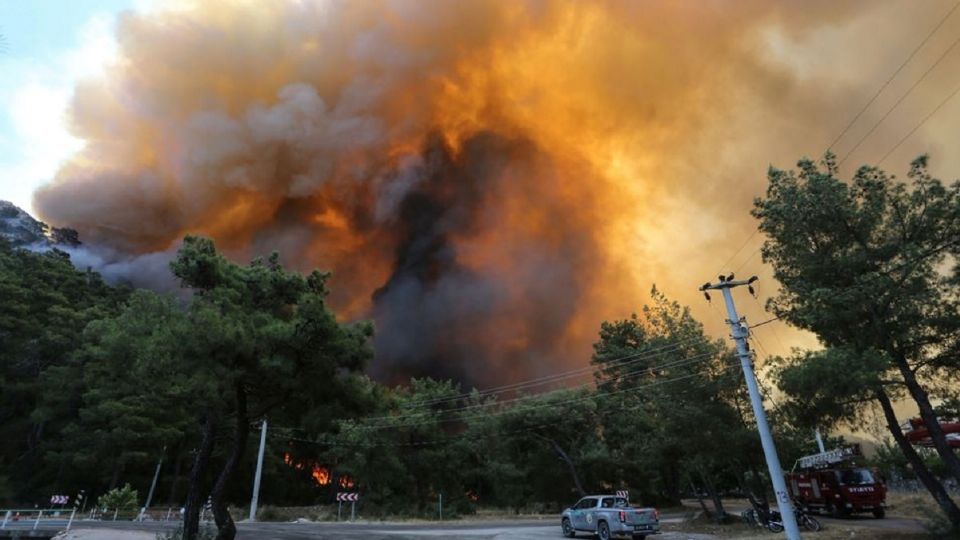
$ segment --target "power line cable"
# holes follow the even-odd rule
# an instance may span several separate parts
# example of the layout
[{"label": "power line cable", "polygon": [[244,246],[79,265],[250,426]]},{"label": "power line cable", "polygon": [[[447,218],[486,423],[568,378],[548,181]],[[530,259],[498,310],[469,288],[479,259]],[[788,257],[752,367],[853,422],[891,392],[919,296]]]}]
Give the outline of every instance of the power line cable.
[{"label": "power line cable", "polygon": [[960,6],[960,1],[953,6],[927,34],[923,40],[917,45],[909,55],[880,87],[876,92],[858,112],[830,144],[827,148],[829,150],[833,148],[857,121],[862,115],[876,100],[903,69],[914,57],[919,51]]},{"label": "power line cable", "polygon": [[[424,446],[434,444],[443,444],[451,441],[476,436],[472,432],[458,436],[431,441],[423,441],[411,443],[375,443],[365,444],[341,443],[334,441],[321,441],[285,436],[286,440],[295,440],[319,445],[353,447],[375,447],[382,446],[386,447],[401,446]],[[602,395],[606,396],[620,394],[631,391],[636,391],[672,382],[688,379],[702,374],[696,373],[667,379],[663,379],[643,385],[636,386],[612,392],[604,392]],[[538,407],[529,407],[519,411],[524,412],[531,409],[564,405],[576,402],[580,402],[598,398],[600,395],[591,395],[586,397],[544,404]],[[556,421],[543,424],[530,426],[517,430],[504,432],[498,431],[489,435],[501,436],[512,433],[520,433],[543,427],[556,427]],[[492,416],[500,416],[517,412],[513,409],[489,414],[470,416],[462,419],[486,418]],[[441,419],[407,426],[390,426],[393,427],[409,427],[443,422]],[[723,366],[722,371],[726,371],[737,366],[738,362],[731,362]],[[614,411],[596,413],[602,415],[609,414]]]},{"label": "power line cable", "polygon": [[[784,343],[780,338],[776,330],[775,326],[771,326],[770,328],[776,340],[783,350],[788,350]],[[776,321],[781,320],[781,316],[774,316],[773,318],[762,322],[750,328],[760,327],[772,322]],[[754,300],[763,311],[768,314],[773,315],[773,314],[769,312],[763,304],[759,302],[758,298],[754,295]]]},{"label": "power line cable", "polygon": [[[412,406],[429,405],[475,397],[480,397],[498,394],[551,383],[562,379],[589,374],[596,370],[597,366],[592,365],[567,371],[490,388],[478,391],[466,392],[451,396],[414,401],[404,404]],[[619,363],[623,362],[622,366],[634,363],[675,350],[679,350],[684,345],[700,342],[708,343],[702,338],[697,337],[674,342],[658,347],[642,351],[607,361],[603,367],[614,367]]]},{"label": "power line cable", "polygon": [[942,101],[908,133],[902,138],[892,147],[887,151],[879,161],[878,165],[882,164],[887,158],[892,153],[904,143],[908,139],[933,116],[947,103],[955,97],[960,91],[960,85],[959,85]]},{"label": "power line cable", "polygon": [[774,317],[761,322],[754,325],[748,326],[749,329],[752,329],[757,328],[776,321],[780,320],[781,318],[780,316],[776,316]]},{"label": "power line cable", "polygon": [[[489,437],[500,437],[505,434],[515,434],[528,432],[547,427],[556,427],[556,421],[540,424],[530,425],[520,429],[507,431],[497,431],[484,434]],[[465,433],[454,437],[450,437],[443,440],[435,441],[427,441],[408,443],[399,443],[405,446],[423,446],[437,443],[441,444],[445,442],[465,439],[474,437],[475,434],[469,433]],[[634,387],[626,390],[638,390],[648,386],[652,386],[687,378],[687,376],[683,376],[656,382],[638,387]],[[602,418],[611,414],[622,412],[621,410],[614,408],[610,408],[606,410],[594,412],[595,417]],[[734,362],[726,365],[721,369],[721,372],[726,371],[738,364]],[[565,402],[560,402],[555,405],[560,405],[565,404]],[[598,396],[590,396],[590,398],[595,398]],[[342,446],[351,446],[348,444]]]},{"label": "power line cable", "polygon": [[[493,416],[500,416],[513,413],[517,410],[523,410],[525,411],[564,404],[578,403],[592,399],[597,399],[601,394],[591,395],[580,398],[573,398],[556,402],[543,403],[521,407],[514,407],[509,409],[496,411],[487,412],[482,414],[462,416],[456,418],[440,419],[431,419],[427,421],[379,426],[369,426],[355,425],[352,429],[360,429],[364,430],[394,428],[411,427],[422,425],[445,422],[460,421]],[[617,395],[629,391],[656,386],[665,382],[687,379],[705,375],[702,373],[698,372],[670,379],[665,379],[637,387],[634,387],[601,393],[606,396]]]},{"label": "power line cable", "polygon": [[742,268],[751,261],[754,256],[762,250],[762,243],[761,246],[752,252],[748,258],[741,263],[734,272],[739,273]]},{"label": "power line cable", "polygon": [[725,267],[739,254],[754,237],[760,229],[755,229],[748,237],[743,243],[720,267],[717,272],[718,274],[723,272]]},{"label": "power line cable", "polygon": [[960,41],[959,36],[922,75],[887,111],[871,128],[867,133],[863,135],[853,147],[837,162],[841,164],[854,152],[859,148],[862,144],[883,122],[912,92],[926,77],[954,48]]},{"label": "power line cable", "polygon": [[[863,114],[877,99],[896,77],[946,22],[960,6],[960,2],[956,2],[940,19],[938,23],[934,25],[924,38],[911,52],[907,57],[878,89],[828,146],[828,150],[832,149],[847,133]],[[950,99],[960,91],[960,86],[949,97],[919,124],[905,137],[885,154],[881,162],[911,135]],[[753,231],[743,244],[720,268],[717,272],[723,272],[723,270],[743,249],[757,233],[758,229]],[[893,110],[891,109],[840,161],[841,163],[860,146],[860,145]],[[733,272],[738,272],[757,253],[755,252]],[[919,81],[893,106],[894,109],[919,82]],[[941,57],[930,69],[936,65],[944,57]],[[926,72],[921,79],[926,76]],[[951,50],[953,45],[947,51]]]},{"label": "power line cable", "polygon": [[[393,421],[409,418],[420,418],[424,413],[435,412],[442,414],[450,414],[461,413],[465,411],[487,407],[495,407],[538,399],[555,392],[551,391],[513,398],[508,400],[472,404],[461,407],[439,411],[426,410],[416,413],[364,418],[365,421],[388,420]],[[675,361],[649,367],[630,373],[611,378],[610,380],[622,380],[647,374],[659,370],[690,364],[715,355],[714,350]],[[370,428],[395,427],[396,424],[382,423],[364,426]],[[588,384],[569,389],[576,390],[588,389]]]}]

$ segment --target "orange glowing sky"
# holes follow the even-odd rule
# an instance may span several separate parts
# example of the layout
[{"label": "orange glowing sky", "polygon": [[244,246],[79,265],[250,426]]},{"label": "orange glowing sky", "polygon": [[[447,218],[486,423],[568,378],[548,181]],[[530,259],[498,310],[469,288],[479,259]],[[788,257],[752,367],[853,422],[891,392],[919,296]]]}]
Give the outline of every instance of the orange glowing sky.
[{"label": "orange glowing sky", "polygon": [[[713,335],[723,335],[723,314],[704,303],[695,288],[720,270],[759,275],[762,297],[776,288],[760,259],[749,204],[763,191],[767,166],[790,167],[800,156],[818,156],[952,5],[948,1],[912,2],[440,2],[255,2],[251,1],[182,2],[117,17],[116,46],[101,71],[77,82],[67,114],[71,136],[83,143],[36,194],[35,207],[46,221],[79,229],[83,238],[125,258],[171,250],[185,232],[211,235],[236,258],[278,249],[293,266],[333,269],[334,304],[345,318],[378,312],[372,294],[385,286],[387,302],[405,290],[397,276],[399,255],[412,230],[402,205],[417,188],[452,209],[430,227],[443,227],[443,249],[455,255],[447,270],[477,296],[451,294],[436,302],[460,316],[468,348],[479,348],[508,375],[537,375],[585,363],[600,321],[637,312],[654,283],[668,295],[691,305]],[[953,51],[843,164],[844,173],[883,155],[960,83],[960,51]],[[960,105],[950,102],[884,162],[897,173],[919,152],[931,153],[935,171],[950,180],[960,166],[960,155],[946,151],[957,136]],[[949,19],[835,148],[843,157],[960,33],[960,13]],[[774,323],[757,332],[761,353],[782,353],[792,346],[816,346],[812,337]],[[752,322],[767,319],[760,303],[743,296],[742,310]],[[435,166],[445,170],[434,186],[428,178]],[[476,379],[488,366],[473,367],[465,373]],[[465,178],[477,185],[468,193],[459,193]],[[489,307],[461,306],[486,297]]]}]

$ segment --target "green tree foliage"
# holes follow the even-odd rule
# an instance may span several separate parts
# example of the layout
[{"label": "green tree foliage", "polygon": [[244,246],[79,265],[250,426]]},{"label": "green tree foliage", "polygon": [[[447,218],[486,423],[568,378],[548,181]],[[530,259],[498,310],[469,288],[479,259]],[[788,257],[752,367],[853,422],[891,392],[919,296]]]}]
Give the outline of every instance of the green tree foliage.
[{"label": "green tree foliage", "polygon": [[[668,299],[654,287],[651,296],[651,303],[643,308],[641,316],[602,325],[592,362],[598,367],[596,375],[598,387],[609,392],[601,402],[603,433],[613,460],[620,468],[620,477],[631,478],[630,484],[646,490],[654,489],[658,498],[678,503],[682,491],[696,483],[710,494],[719,518],[725,514],[719,496],[720,486],[740,483],[741,472],[756,466],[757,439],[741,412],[746,401],[734,354],[723,342],[707,339],[701,324],[692,317],[688,308]],[[726,448],[726,452],[716,452],[716,448]]]},{"label": "green tree foliage", "polygon": [[366,510],[383,514],[412,512],[421,515],[435,515],[440,492],[450,515],[472,511],[477,504],[528,509],[531,502],[552,503],[551,511],[601,484],[592,473],[606,458],[606,451],[597,432],[596,395],[588,390],[561,390],[538,395],[513,396],[498,403],[495,399],[474,394],[464,395],[452,383],[413,378],[409,386],[388,390],[382,403],[385,408],[364,417],[342,422],[338,433],[320,441],[329,447],[321,459],[362,489]]},{"label": "green tree foliage", "polygon": [[41,253],[15,248],[0,237],[0,436],[4,441],[0,454],[0,461],[9,472],[5,474],[16,489],[11,494],[18,502],[49,496],[50,487],[62,480],[64,469],[46,460],[48,444],[55,442],[60,431],[77,417],[81,378],[68,378],[53,386],[45,379],[51,372],[72,367],[74,353],[80,345],[84,328],[91,321],[114,314],[128,292],[107,286],[94,272],[77,271],[72,265],[67,254],[57,250]]},{"label": "green tree foliage", "polygon": [[448,504],[469,512],[476,504],[529,509],[533,501],[548,505],[537,510],[555,511],[585,494],[629,488],[636,503],[675,503],[693,482],[712,493],[719,515],[724,515],[719,499],[721,489],[736,489],[758,461],[759,445],[755,433],[738,408],[745,399],[729,347],[706,338],[700,325],[686,309],[654,290],[652,301],[638,317],[602,324],[594,358],[596,385],[526,395],[510,391],[463,394],[449,383],[414,379],[408,387],[386,390],[375,413],[341,423],[338,432],[317,442],[328,447],[317,459],[353,479],[364,494],[366,511],[432,513],[441,490]]},{"label": "green tree foliage", "polygon": [[467,446],[462,438],[456,437],[457,427],[450,424],[458,418],[447,413],[455,406],[459,389],[449,382],[440,382],[427,379],[413,379],[408,387],[382,391],[382,406],[366,417],[341,423],[337,436],[327,441],[331,447],[325,457],[337,473],[361,487],[369,504],[385,513],[408,511],[424,514],[435,510],[440,492],[445,493],[448,505],[455,508],[466,491],[463,473],[472,467],[466,459]]},{"label": "green tree foliage", "polygon": [[175,275],[194,292],[187,317],[194,331],[179,342],[188,361],[200,367],[191,372],[191,380],[209,389],[193,405],[195,417],[201,427],[201,441],[191,473],[184,528],[187,539],[196,535],[202,484],[219,433],[229,433],[230,441],[210,494],[221,539],[233,540],[236,528],[227,509],[226,491],[245,453],[251,421],[271,413],[287,419],[295,419],[304,411],[330,401],[339,384],[347,384],[353,373],[362,369],[371,352],[368,341],[372,331],[370,324],[341,325],[325,304],[327,275],[316,270],[307,276],[284,270],[276,253],[265,261],[258,259],[246,267],[227,261],[207,238],[187,237],[171,267]]},{"label": "green tree foliage", "polygon": [[955,526],[960,527],[960,512],[903,434],[890,401],[902,396],[914,401],[948,471],[960,481],[960,459],[947,445],[932,402],[950,391],[960,371],[960,299],[955,258],[960,248],[960,183],[947,186],[929,174],[925,156],[913,161],[906,184],[875,167],[861,167],[848,184],[839,179],[834,157],[828,154],[820,167],[807,159],[798,163],[799,171],[770,170],[766,197],[755,201],[753,215],[760,220],[760,228],[769,238],[763,246],[763,259],[771,264],[781,287],[778,295],[770,301],[770,309],[790,323],[816,333],[827,348],[821,352],[799,354],[785,362],[778,383],[791,396],[794,412],[808,420],[851,421],[870,404],[880,405],[896,443]]},{"label": "green tree foliage", "polygon": [[50,369],[47,375],[48,385],[55,387],[77,377],[82,383],[77,420],[64,428],[55,454],[69,469],[101,471],[100,483],[106,482],[110,490],[117,486],[122,474],[131,465],[147,470],[160,457],[161,449],[184,439],[188,430],[189,404],[196,401],[210,389],[203,386],[204,379],[195,377],[198,365],[185,360],[180,346],[194,331],[182,309],[171,299],[141,290],[132,294],[122,311],[114,317],[90,322],[84,333],[84,343],[69,365]]},{"label": "green tree foliage", "polygon": [[103,511],[116,511],[123,512],[136,509],[138,501],[138,492],[131,487],[129,483],[124,486],[112,489],[98,498],[96,506]]}]

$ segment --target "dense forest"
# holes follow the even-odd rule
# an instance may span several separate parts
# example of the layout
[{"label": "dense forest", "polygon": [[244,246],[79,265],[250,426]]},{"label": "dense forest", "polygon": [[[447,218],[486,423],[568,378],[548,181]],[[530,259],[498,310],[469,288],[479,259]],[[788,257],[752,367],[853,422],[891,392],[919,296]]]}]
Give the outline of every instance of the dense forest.
[{"label": "dense forest", "polygon": [[[267,447],[260,501],[272,505],[330,504],[336,491],[360,491],[365,515],[431,515],[440,493],[450,514],[468,514],[483,506],[555,512],[585,493],[627,488],[637,503],[668,505],[694,493],[704,494],[711,509],[722,515],[721,493],[768,493],[769,480],[737,359],[727,340],[709,338],[689,310],[653,287],[649,301],[632,315],[599,324],[594,352],[584,368],[494,388],[474,390],[448,380],[416,379],[392,388],[367,377],[374,324],[365,321],[341,322],[326,304],[328,274],[316,270],[307,276],[284,268],[277,254],[242,265],[226,259],[208,238],[186,237],[170,267],[185,293],[174,297],[104,282],[96,273],[76,269],[62,250],[30,251],[0,237],[0,434],[0,499],[7,505],[43,504],[53,494],[87,493],[88,500],[128,483],[145,495],[159,460],[163,460],[154,505],[185,507],[188,536],[202,504],[209,496],[221,532],[234,528],[227,507],[249,505],[261,419],[268,419]],[[842,182],[829,154],[821,165],[803,160],[797,171],[771,170],[768,193],[756,201],[754,215],[767,239],[762,253],[782,287],[768,305],[774,316],[817,334],[825,348],[775,359],[768,409],[783,464],[814,451],[812,428],[856,427],[871,418],[882,418],[891,438],[875,462],[895,478],[917,479],[956,525],[960,525],[956,504],[942,496],[944,478],[960,479],[958,455],[934,436],[935,449],[918,449],[905,442],[892,402],[905,402],[931,427],[941,418],[956,415],[960,366],[960,276],[955,262],[960,249],[960,185],[945,186],[927,173],[925,157],[915,161],[907,184],[867,166]]]}]

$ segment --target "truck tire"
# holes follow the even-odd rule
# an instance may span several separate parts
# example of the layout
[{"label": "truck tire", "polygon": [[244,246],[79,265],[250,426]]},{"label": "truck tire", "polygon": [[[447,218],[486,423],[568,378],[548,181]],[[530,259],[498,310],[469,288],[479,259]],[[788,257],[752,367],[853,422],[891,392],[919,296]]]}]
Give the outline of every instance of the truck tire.
[{"label": "truck tire", "polygon": [[572,526],[570,520],[567,518],[563,518],[561,523],[563,535],[568,538],[575,538],[575,531]]},{"label": "truck tire", "polygon": [[597,538],[600,540],[610,540],[611,537],[609,527],[606,521],[599,521],[597,528]]},{"label": "truck tire", "polygon": [[633,535],[632,539],[635,540],[644,540],[646,539],[646,535],[644,534],[636,534],[638,535]]},{"label": "truck tire", "polygon": [[873,510],[873,516],[877,519],[883,519],[885,516],[885,510],[882,508],[877,509]]}]

